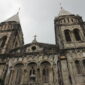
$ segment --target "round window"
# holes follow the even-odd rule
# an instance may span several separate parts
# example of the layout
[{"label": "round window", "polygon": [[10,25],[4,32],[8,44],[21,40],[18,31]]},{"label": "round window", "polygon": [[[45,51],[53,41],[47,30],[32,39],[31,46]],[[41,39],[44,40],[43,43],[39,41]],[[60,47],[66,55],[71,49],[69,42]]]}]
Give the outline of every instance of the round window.
[{"label": "round window", "polygon": [[34,52],[36,50],[36,46],[33,46],[32,49]]}]

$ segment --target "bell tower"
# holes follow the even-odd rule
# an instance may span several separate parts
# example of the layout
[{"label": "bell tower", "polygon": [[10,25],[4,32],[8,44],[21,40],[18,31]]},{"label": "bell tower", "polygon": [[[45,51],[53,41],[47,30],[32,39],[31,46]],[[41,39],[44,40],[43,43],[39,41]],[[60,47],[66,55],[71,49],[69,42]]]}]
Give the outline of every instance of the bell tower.
[{"label": "bell tower", "polygon": [[18,14],[17,14],[13,16],[7,20],[1,23],[0,24],[0,52],[1,54],[6,53],[8,53],[10,50],[23,45],[24,43],[23,39],[23,35],[20,23]]},{"label": "bell tower", "polygon": [[81,48],[85,47],[85,24],[82,19],[83,18],[78,15],[71,14],[71,13],[62,8],[61,9],[59,13],[58,17],[56,17],[54,21],[55,27],[55,35],[56,45],[58,45],[59,49],[68,49],[77,48]]}]

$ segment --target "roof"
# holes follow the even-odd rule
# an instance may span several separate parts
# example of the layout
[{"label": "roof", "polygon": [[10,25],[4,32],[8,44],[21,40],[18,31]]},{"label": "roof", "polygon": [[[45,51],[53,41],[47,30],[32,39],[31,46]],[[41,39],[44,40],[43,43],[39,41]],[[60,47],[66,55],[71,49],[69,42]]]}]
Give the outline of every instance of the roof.
[{"label": "roof", "polygon": [[58,16],[69,15],[73,15],[71,13],[63,8],[61,8],[61,9]]},{"label": "roof", "polygon": [[6,22],[11,21],[15,21],[19,23],[20,23],[19,14],[18,13],[14,15],[5,21]]}]

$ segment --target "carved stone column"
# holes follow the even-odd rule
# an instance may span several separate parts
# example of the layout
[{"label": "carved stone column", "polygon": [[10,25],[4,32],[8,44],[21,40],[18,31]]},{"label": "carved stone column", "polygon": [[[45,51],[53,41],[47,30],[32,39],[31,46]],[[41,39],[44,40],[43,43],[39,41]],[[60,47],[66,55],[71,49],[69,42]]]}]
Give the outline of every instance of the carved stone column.
[{"label": "carved stone column", "polygon": [[54,85],[58,85],[58,71],[57,73],[58,68],[56,64],[54,65],[53,66],[53,81]]},{"label": "carved stone column", "polygon": [[49,81],[50,85],[53,85],[53,74],[52,67],[50,67],[49,72]]}]

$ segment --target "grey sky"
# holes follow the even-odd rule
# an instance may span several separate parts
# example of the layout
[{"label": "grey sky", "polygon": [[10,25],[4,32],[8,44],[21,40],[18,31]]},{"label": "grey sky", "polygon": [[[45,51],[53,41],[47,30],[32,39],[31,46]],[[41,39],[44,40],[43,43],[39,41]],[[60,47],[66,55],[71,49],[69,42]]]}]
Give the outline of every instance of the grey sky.
[{"label": "grey sky", "polygon": [[63,8],[71,12],[71,13],[78,14],[83,17],[84,21],[85,19],[85,11],[84,13],[85,3],[84,5],[85,1],[83,0],[0,0],[0,22],[1,22],[7,19],[13,15],[16,14],[20,6],[21,9],[19,15],[20,19],[23,32],[24,36],[25,43],[27,43],[32,42],[34,34],[35,36],[35,33],[38,37],[37,36],[37,41],[47,43],[55,43],[54,27],[54,20],[55,16],[57,16],[59,12],[60,8],[59,3],[62,2],[62,4]]}]

